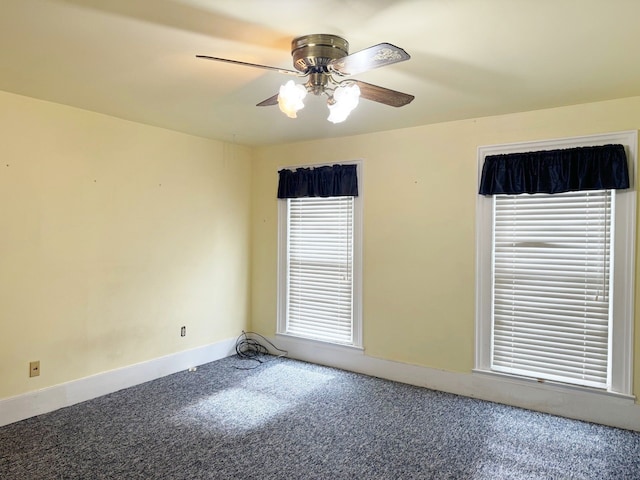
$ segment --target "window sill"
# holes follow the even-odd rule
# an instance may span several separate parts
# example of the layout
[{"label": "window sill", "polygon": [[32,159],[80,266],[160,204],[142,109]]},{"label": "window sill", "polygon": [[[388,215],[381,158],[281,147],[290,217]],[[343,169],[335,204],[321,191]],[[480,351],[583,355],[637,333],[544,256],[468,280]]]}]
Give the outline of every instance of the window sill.
[{"label": "window sill", "polygon": [[575,393],[591,395],[597,395],[635,402],[636,397],[632,395],[589,387],[562,383],[546,380],[539,380],[510,374],[478,369],[472,370],[474,376],[482,376],[496,379],[509,384],[525,387],[532,387],[551,392],[560,393]]},{"label": "window sill", "polygon": [[282,341],[285,348],[288,346],[292,346],[312,348],[317,348],[327,350],[339,351],[353,353],[357,353],[364,354],[364,348],[359,346],[335,343],[303,337],[282,333],[276,333],[276,338],[280,341]]}]

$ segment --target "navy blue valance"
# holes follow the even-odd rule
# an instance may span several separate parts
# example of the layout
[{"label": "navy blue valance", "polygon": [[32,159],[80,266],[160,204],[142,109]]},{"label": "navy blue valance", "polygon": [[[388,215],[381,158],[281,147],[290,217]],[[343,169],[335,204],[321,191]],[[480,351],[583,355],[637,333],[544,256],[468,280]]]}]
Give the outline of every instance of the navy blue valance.
[{"label": "navy blue valance", "polygon": [[629,175],[624,145],[603,145],[521,153],[490,155],[485,158],[480,184],[479,193],[485,195],[499,194],[546,193],[550,194],[573,191],[629,188]]},{"label": "navy blue valance", "polygon": [[342,165],[324,166],[312,168],[299,168],[294,171],[285,169],[279,171],[279,180],[277,196],[279,198],[320,197],[347,196],[358,196],[357,172],[357,164],[350,165]]}]

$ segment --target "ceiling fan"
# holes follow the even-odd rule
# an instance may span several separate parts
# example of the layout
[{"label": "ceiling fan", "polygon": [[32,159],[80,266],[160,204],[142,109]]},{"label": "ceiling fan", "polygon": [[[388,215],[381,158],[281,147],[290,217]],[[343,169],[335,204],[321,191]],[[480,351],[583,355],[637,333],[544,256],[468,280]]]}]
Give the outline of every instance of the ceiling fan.
[{"label": "ceiling fan", "polygon": [[410,56],[405,50],[388,43],[381,43],[349,55],[349,43],[339,36],[327,34],[311,34],[293,38],[291,52],[296,71],[275,67],[204,55],[196,55],[197,58],[265,69],[299,77],[309,77],[304,85],[296,84],[292,81],[280,87],[279,93],[257,104],[257,106],[279,105],[280,109],[291,118],[296,118],[297,111],[304,107],[303,99],[307,93],[328,96],[327,103],[330,111],[329,120],[335,123],[343,122],[356,106],[360,97],[369,100],[396,107],[405,106],[413,100],[414,96],[357,80],[341,78],[361,73],[376,68],[408,60]]}]

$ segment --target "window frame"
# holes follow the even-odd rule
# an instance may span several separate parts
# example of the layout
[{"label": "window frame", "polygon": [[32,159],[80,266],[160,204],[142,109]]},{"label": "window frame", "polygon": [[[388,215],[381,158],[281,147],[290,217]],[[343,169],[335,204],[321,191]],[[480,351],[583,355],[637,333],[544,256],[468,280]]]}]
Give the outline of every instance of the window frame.
[{"label": "window frame", "polygon": [[[611,355],[609,392],[628,396],[632,395],[635,268],[636,202],[635,177],[637,161],[637,130],[549,140],[482,146],[478,148],[478,184],[480,178],[485,157],[489,155],[611,144],[624,144],[627,153],[630,181],[630,189],[616,191],[616,203],[613,252],[614,260],[613,282],[615,286],[612,301],[613,308],[610,341]],[[476,303],[475,326],[475,372],[535,381],[534,377],[519,377],[515,375],[495,372],[491,368],[492,311],[493,213],[494,197],[478,195],[476,206]],[[576,388],[589,390],[594,388],[571,385]],[[598,388],[597,392],[606,391]]]},{"label": "window frame", "polygon": [[288,270],[287,266],[288,256],[288,199],[278,199],[278,227],[277,292],[277,325],[276,334],[303,341],[319,342],[323,344],[359,349],[363,349],[362,320],[362,282],[363,222],[363,161],[350,161],[346,162],[336,162],[321,164],[309,164],[289,166],[285,168],[314,168],[339,163],[343,165],[357,165],[358,195],[354,197],[353,210],[353,247],[352,298],[352,343],[336,342],[287,333],[287,312]]}]

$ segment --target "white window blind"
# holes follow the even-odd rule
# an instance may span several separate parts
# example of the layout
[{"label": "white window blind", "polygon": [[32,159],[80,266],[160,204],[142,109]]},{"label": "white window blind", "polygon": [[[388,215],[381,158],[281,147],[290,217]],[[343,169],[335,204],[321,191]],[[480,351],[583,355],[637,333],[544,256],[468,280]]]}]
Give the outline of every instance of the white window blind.
[{"label": "white window blind", "polygon": [[295,335],[332,342],[349,344],[353,343],[353,263],[354,197],[313,197],[288,199],[287,305],[286,332]]},{"label": "white window blind", "polygon": [[492,370],[600,388],[606,388],[609,383],[609,334],[610,322],[612,209],[614,198],[611,191],[586,191],[549,195],[495,195],[494,208],[493,310]]}]

